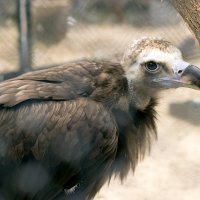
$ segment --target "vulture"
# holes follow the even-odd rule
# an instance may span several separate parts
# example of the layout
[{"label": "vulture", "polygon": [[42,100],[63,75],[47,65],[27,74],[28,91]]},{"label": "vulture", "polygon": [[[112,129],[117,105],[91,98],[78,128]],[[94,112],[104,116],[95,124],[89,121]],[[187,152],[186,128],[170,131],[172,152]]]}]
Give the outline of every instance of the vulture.
[{"label": "vulture", "polygon": [[110,180],[111,176],[118,176],[121,180],[125,179],[129,171],[134,170],[136,165],[144,156],[146,151],[149,151],[151,140],[156,137],[156,113],[155,109],[159,92],[170,88],[187,87],[200,90],[200,68],[183,61],[180,50],[169,42],[159,38],[142,38],[135,41],[127,48],[120,63],[101,60],[80,60],[46,69],[29,72],[12,79],[0,82],[0,199],[11,200],[88,200],[93,199],[105,182]]}]

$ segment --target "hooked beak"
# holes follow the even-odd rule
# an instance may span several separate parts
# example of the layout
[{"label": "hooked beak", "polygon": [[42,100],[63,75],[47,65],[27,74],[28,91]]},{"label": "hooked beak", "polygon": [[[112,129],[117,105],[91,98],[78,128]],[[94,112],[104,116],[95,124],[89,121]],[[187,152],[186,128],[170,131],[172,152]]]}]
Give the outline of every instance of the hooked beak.
[{"label": "hooked beak", "polygon": [[181,82],[183,83],[183,87],[190,87],[196,89],[200,89],[200,68],[197,67],[193,65],[189,65],[183,72],[181,76]]},{"label": "hooked beak", "polygon": [[199,68],[184,61],[177,61],[172,65],[173,75],[170,76],[157,78],[152,81],[155,83],[159,83],[160,86],[164,88],[172,88],[185,87],[195,89],[199,89],[200,91],[200,68]]}]

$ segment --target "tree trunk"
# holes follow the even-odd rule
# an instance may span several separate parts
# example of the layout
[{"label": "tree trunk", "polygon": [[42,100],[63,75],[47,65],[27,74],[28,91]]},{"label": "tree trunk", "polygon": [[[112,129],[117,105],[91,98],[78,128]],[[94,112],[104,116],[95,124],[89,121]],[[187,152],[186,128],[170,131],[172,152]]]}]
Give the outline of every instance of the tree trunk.
[{"label": "tree trunk", "polygon": [[189,27],[194,34],[200,45],[200,0],[171,0],[174,6],[179,13],[187,24],[188,24]]}]

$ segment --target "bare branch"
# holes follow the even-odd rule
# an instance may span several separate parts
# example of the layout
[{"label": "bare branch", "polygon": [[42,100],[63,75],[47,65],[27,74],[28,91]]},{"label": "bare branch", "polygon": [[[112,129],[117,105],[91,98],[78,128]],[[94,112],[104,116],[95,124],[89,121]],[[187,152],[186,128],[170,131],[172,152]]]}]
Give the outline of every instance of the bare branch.
[{"label": "bare branch", "polygon": [[200,45],[200,0],[171,0],[174,6],[177,10],[184,20],[188,25],[191,30],[194,34]]}]

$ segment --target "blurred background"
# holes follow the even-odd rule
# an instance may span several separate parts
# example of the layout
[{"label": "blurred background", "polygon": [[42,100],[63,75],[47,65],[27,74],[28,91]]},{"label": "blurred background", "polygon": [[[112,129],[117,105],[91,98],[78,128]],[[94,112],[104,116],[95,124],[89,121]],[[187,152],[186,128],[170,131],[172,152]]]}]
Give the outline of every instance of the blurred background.
[{"label": "blurred background", "polygon": [[[173,7],[169,0],[0,0],[0,79],[3,80],[34,69],[52,66],[74,60],[84,58],[99,58],[120,61],[124,51],[130,42],[142,36],[158,36],[166,39],[172,42],[181,49],[186,60],[200,67],[200,52],[197,43],[186,25]],[[110,186],[106,185],[94,200],[170,200],[176,198],[176,200],[194,200],[199,199],[200,193],[200,92],[187,89],[178,89],[174,91],[168,91],[162,94],[158,108],[158,141],[153,143],[151,153],[145,160],[138,165],[134,174],[130,173],[127,180],[122,185],[118,179],[111,180]]]}]

